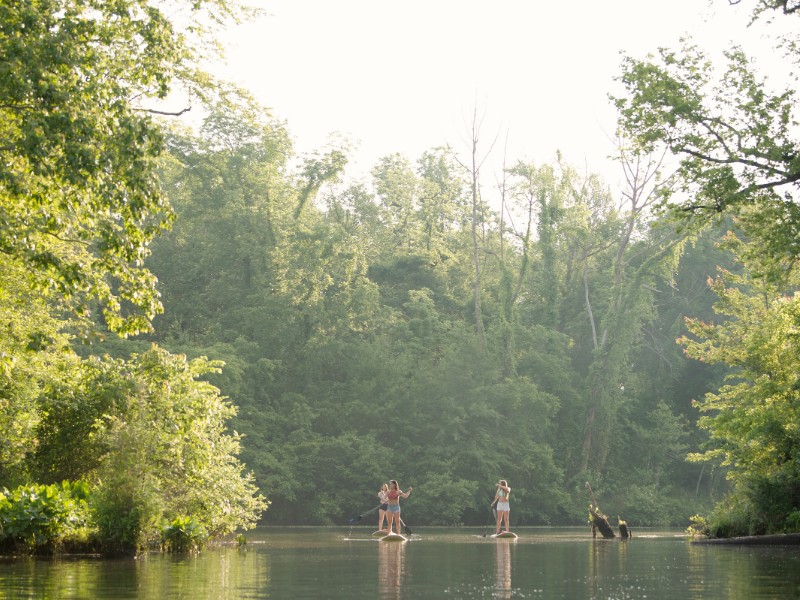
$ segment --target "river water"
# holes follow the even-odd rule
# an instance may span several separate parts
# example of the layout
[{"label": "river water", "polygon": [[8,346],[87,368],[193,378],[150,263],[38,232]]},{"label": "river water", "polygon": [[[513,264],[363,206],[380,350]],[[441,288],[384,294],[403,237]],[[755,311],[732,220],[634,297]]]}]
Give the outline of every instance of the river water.
[{"label": "river water", "polygon": [[510,598],[551,599],[747,600],[800,598],[800,546],[718,546],[689,544],[681,531],[638,530],[629,541],[592,539],[588,528],[518,528],[518,540],[497,540],[485,536],[481,528],[415,528],[408,542],[386,543],[372,537],[370,528],[261,528],[248,533],[248,545],[222,544],[195,556],[149,555],[139,559],[107,559],[67,556],[56,559],[0,559],[0,598],[73,599],[297,599]]}]

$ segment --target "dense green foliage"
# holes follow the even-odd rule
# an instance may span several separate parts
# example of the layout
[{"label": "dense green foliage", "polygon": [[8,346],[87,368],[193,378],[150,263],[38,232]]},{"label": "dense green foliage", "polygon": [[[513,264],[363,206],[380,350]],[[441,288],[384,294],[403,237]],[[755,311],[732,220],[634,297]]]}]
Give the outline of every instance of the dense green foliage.
[{"label": "dense green foliage", "polygon": [[[168,10],[182,12],[179,26],[158,3],[144,0],[26,0],[0,4],[0,317],[4,333],[0,338],[0,484],[15,491],[4,494],[0,544],[37,551],[54,551],[81,538],[71,527],[99,533],[99,543],[86,537],[85,543],[109,551],[136,552],[160,541],[163,525],[178,517],[194,519],[214,536],[251,525],[266,506],[237,457],[240,437],[226,428],[236,409],[202,378],[219,364],[172,354],[155,347],[123,360],[75,352],[75,342],[89,343],[104,330],[126,336],[148,330],[161,305],[154,275],[143,265],[153,238],[170,225],[174,214],[159,184],[156,169],[165,146],[162,125],[153,118],[158,105],[177,85],[193,97],[215,95],[221,88],[196,68],[213,40],[201,32],[209,24],[243,13],[233,1],[205,0],[174,3]],[[61,480],[86,481],[92,491],[89,498],[72,498],[76,487],[56,487]]]},{"label": "dense green foliage", "polygon": [[[187,46],[162,13],[139,2],[81,2],[52,0],[5,3],[0,8],[0,55],[4,60],[0,80],[1,151],[0,186],[0,247],[6,256],[30,268],[31,284],[54,294],[70,309],[86,313],[89,299],[99,299],[110,328],[134,333],[148,328],[150,319],[160,308],[152,277],[142,264],[150,240],[170,221],[170,211],[154,180],[154,163],[164,141],[149,115],[128,99],[140,96],[164,98],[169,91],[174,69],[187,59]],[[122,301],[130,303],[138,312],[123,311]]]},{"label": "dense green foliage", "polygon": [[791,532],[800,529],[800,473],[797,456],[800,451],[800,420],[797,378],[797,324],[800,320],[798,310],[800,299],[796,294],[784,297],[775,287],[723,272],[715,281],[714,288],[720,298],[715,308],[726,319],[719,323],[691,321],[690,331],[695,337],[682,339],[690,356],[709,363],[721,363],[735,367],[719,391],[707,394],[699,406],[704,415],[698,424],[711,432],[711,446],[704,453],[691,455],[694,460],[722,460],[723,465],[731,465],[730,477],[736,484],[736,495],[716,508],[711,523],[711,533],[722,536]]},{"label": "dense green foliage", "polygon": [[710,487],[697,494],[703,470],[682,461],[691,436],[691,400],[676,392],[680,381],[696,379],[700,391],[717,372],[692,371],[674,343],[685,310],[710,311],[704,280],[725,256],[710,247],[710,234],[684,253],[695,269],[686,285],[693,299],[684,298],[673,283],[683,282],[677,260],[687,240],[666,227],[651,228],[647,211],[655,195],[632,194],[621,207],[597,177],[583,177],[567,165],[538,166],[520,163],[508,172],[506,205],[500,214],[482,201],[478,213],[482,337],[475,327],[475,276],[468,174],[442,149],[432,149],[415,162],[394,154],[377,163],[370,183],[337,184],[335,169],[309,166],[335,164],[337,151],[319,155],[295,172],[286,165],[291,153],[284,128],[265,114],[255,119],[213,112],[199,134],[176,132],[167,140],[171,155],[161,174],[176,213],[175,227],[156,242],[148,265],[158,276],[165,308],[151,337],[165,347],[224,360],[225,369],[210,379],[240,407],[234,427],[246,437],[242,457],[273,504],[266,518],[279,523],[337,523],[370,504],[381,482],[393,476],[416,490],[407,510],[416,523],[483,522],[498,476],[513,483],[517,523],[583,522],[586,480],[637,524],[683,521],[686,503],[704,507]]},{"label": "dense green foliage", "polygon": [[0,549],[4,550],[45,553],[54,553],[70,546],[85,549],[87,545],[96,544],[96,530],[92,525],[92,516],[87,500],[90,492],[85,482],[70,483],[62,482],[61,484],[20,486],[12,491],[5,489],[0,494]]},{"label": "dense green foliage", "polygon": [[226,430],[226,423],[236,412],[220,395],[218,389],[199,379],[219,366],[200,358],[190,361],[154,347],[126,362],[93,359],[87,361],[89,405],[106,407],[95,416],[89,437],[93,446],[100,450],[94,472],[103,485],[96,493],[95,503],[101,536],[105,542],[119,548],[148,545],[158,541],[163,522],[184,516],[195,520],[214,536],[230,533],[238,527],[249,528],[265,507],[252,482],[252,476],[242,476],[243,467],[235,457],[239,452],[239,436]]},{"label": "dense green foliage", "polygon": [[208,538],[208,533],[206,529],[192,517],[176,517],[164,530],[163,537],[165,541],[165,546],[169,551],[182,553],[191,552],[196,552],[202,549]]},{"label": "dense green foliage", "polygon": [[[730,372],[717,390],[708,393],[696,403],[703,415],[698,424],[712,439],[689,459],[723,464],[734,486],[733,493],[717,504],[706,521],[711,535],[726,536],[800,531],[800,450],[797,372],[797,276],[799,211],[797,193],[800,176],[795,95],[797,80],[793,75],[785,89],[776,89],[739,47],[728,50],[723,73],[698,47],[687,43],[679,52],[662,49],[657,57],[625,60],[621,79],[627,94],[615,101],[620,111],[620,126],[641,150],[664,148],[679,159],[674,190],[679,193],[668,206],[683,224],[703,226],[720,214],[734,217],[738,235],[730,234],[726,243],[741,264],[736,273],[721,269],[712,286],[719,299],[714,308],[716,317],[689,320],[690,335],[680,339],[688,355],[707,364],[724,365]],[[752,13],[754,20],[797,13],[788,2],[758,2]],[[798,37],[793,35],[782,41],[788,61],[797,61]]]}]

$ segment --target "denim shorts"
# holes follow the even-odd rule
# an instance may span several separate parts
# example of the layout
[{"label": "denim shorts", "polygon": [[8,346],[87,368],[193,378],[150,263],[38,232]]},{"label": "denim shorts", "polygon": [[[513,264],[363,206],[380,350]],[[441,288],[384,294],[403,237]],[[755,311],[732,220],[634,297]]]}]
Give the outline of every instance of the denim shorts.
[{"label": "denim shorts", "polygon": [[396,513],[401,513],[399,504],[391,504],[387,506],[387,512]]},{"label": "denim shorts", "polygon": [[506,511],[506,512],[510,511],[510,507],[509,502],[505,501],[499,501],[496,506],[496,510],[499,511]]}]

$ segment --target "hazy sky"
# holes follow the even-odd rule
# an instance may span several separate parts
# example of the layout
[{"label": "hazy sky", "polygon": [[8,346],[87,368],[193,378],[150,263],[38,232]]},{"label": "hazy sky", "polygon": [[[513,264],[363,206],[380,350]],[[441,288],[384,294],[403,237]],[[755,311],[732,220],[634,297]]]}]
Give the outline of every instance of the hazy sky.
[{"label": "hazy sky", "polygon": [[677,47],[680,36],[689,32],[698,43],[718,46],[730,37],[742,38],[746,14],[753,2],[732,8],[726,0],[576,0],[569,2],[550,0],[262,0],[270,15],[232,31],[225,75],[250,89],[278,118],[286,120],[299,153],[321,149],[335,131],[358,143],[351,174],[365,173],[381,157],[397,151],[415,160],[426,150],[446,143],[459,151],[467,152],[467,134],[474,106],[483,118],[482,136],[487,145],[498,137],[492,160],[499,165],[506,143],[508,158],[550,163],[560,149],[572,164],[603,173],[612,184],[617,171],[605,158],[613,152],[614,113],[607,98],[619,69],[621,50],[639,57],[662,46]]}]

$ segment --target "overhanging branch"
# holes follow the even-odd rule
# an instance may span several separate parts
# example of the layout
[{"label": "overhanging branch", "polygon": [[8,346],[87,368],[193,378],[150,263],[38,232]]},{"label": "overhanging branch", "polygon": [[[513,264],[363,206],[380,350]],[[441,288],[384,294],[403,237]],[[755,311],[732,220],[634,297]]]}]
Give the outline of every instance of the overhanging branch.
[{"label": "overhanging branch", "polygon": [[152,114],[156,114],[166,116],[180,116],[191,110],[191,106],[177,112],[161,111],[153,109],[149,109],[137,108],[135,110]]}]

